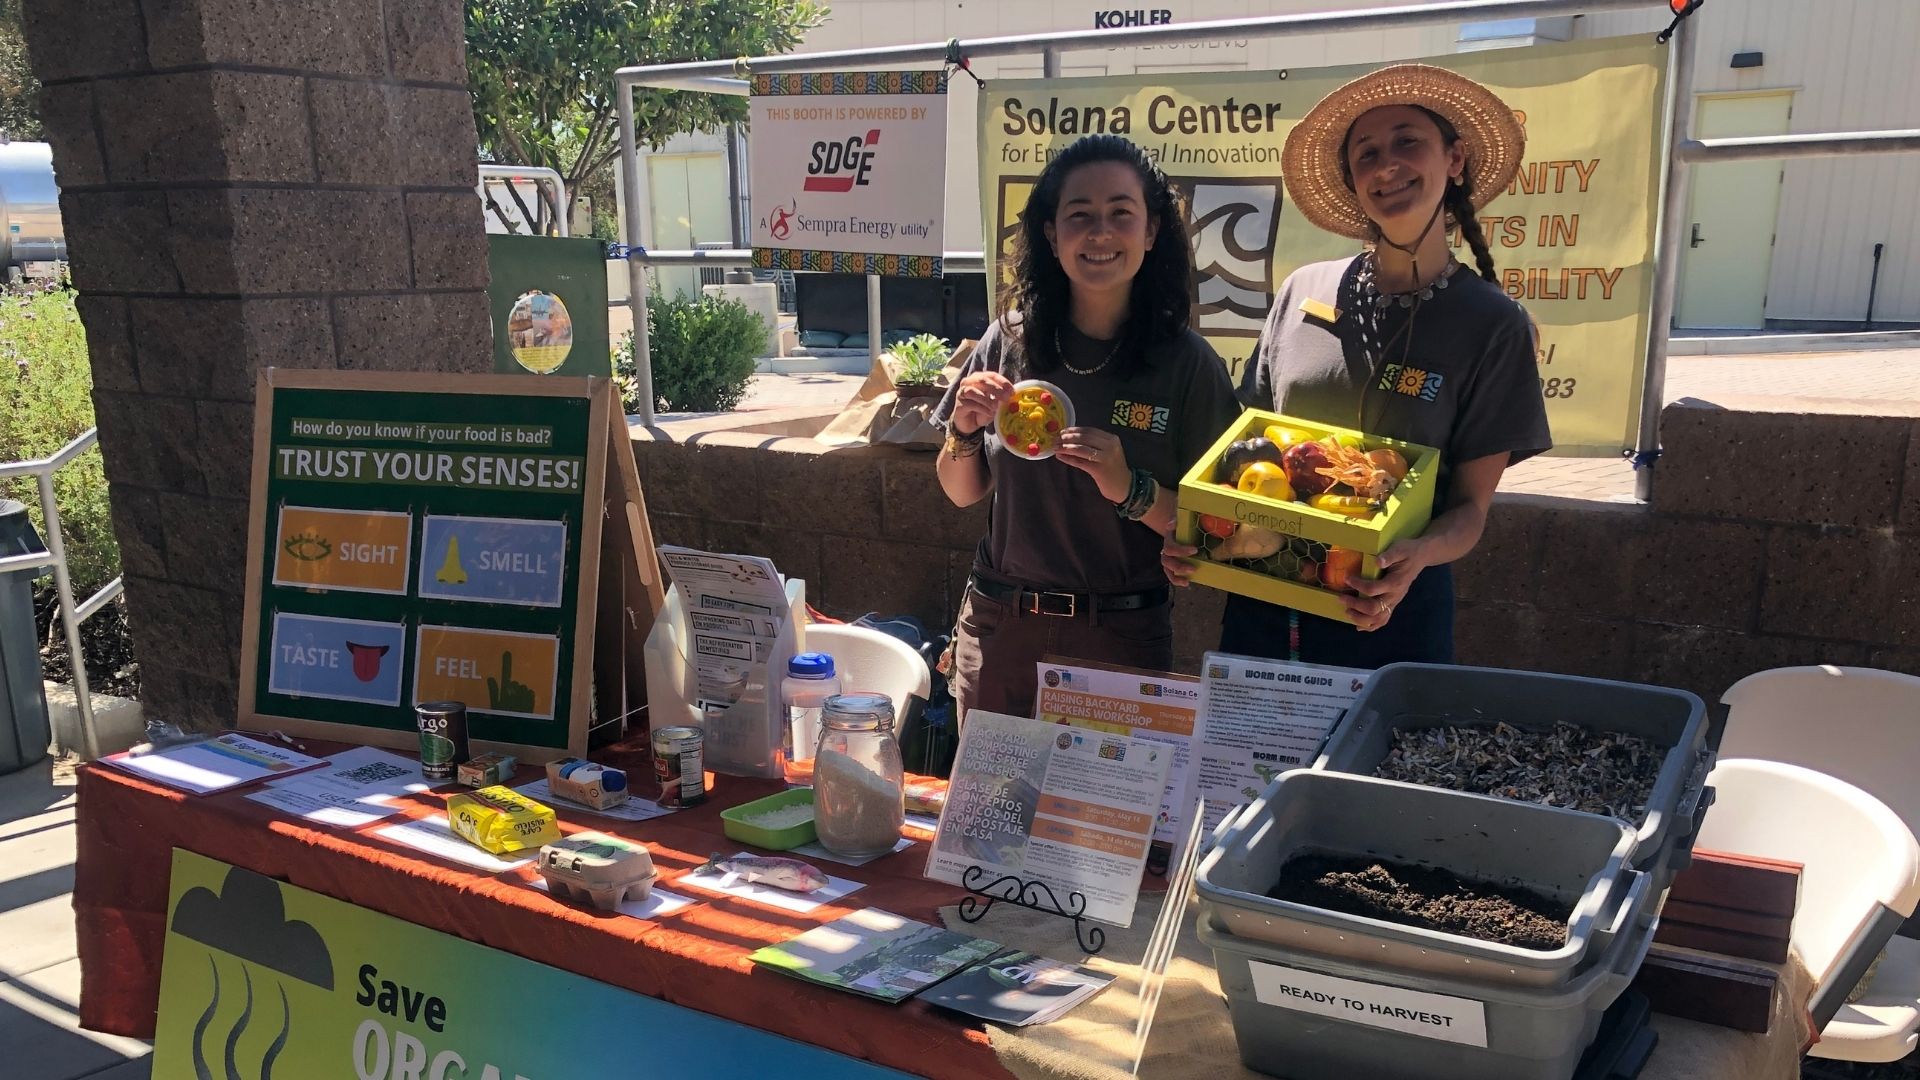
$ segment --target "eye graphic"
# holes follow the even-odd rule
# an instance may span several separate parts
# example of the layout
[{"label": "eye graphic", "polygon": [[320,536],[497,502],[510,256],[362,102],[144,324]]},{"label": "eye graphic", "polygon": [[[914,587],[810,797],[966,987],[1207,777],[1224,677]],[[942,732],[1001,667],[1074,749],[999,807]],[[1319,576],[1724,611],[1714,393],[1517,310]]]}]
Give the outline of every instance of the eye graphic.
[{"label": "eye graphic", "polygon": [[333,550],[329,541],[312,530],[308,530],[285,539],[282,549],[292,558],[302,561],[319,561],[328,557]]}]

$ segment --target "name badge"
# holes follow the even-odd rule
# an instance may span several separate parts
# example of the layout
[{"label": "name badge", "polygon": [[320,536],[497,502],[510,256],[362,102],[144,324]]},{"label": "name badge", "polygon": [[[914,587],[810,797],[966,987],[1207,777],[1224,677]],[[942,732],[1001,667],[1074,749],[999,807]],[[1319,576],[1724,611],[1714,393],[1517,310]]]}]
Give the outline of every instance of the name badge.
[{"label": "name badge", "polygon": [[1299,309],[1307,319],[1320,324],[1325,328],[1331,329],[1339,322],[1340,310],[1320,300],[1309,297],[1301,302]]}]

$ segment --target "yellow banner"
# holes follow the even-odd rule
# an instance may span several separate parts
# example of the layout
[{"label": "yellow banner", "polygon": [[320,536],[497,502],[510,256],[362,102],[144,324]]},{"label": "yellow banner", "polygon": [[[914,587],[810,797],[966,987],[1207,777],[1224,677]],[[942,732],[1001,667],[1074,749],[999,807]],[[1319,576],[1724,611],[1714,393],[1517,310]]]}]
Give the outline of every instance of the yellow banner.
[{"label": "yellow banner", "polygon": [[284,505],[280,510],[273,581],[275,585],[406,595],[412,528],[411,513],[325,509]]},{"label": "yellow banner", "polygon": [[[1540,382],[1558,454],[1613,457],[1632,445],[1637,423],[1650,302],[1667,53],[1649,35],[1445,56],[1422,61],[1461,72],[1489,86],[1513,108],[1528,130],[1527,156],[1512,186],[1483,210],[1481,218],[1506,292],[1524,304],[1540,326]],[[1050,80],[995,80],[980,95],[983,221],[988,222],[989,280],[1002,280],[1027,197],[1047,159],[1083,134],[1103,131],[1127,136],[1146,149],[1187,197],[1196,271],[1192,286],[1194,324],[1239,376],[1281,281],[1300,265],[1354,254],[1356,242],[1319,231],[1286,205],[1279,164],[1286,132],[1329,91],[1379,65],[1315,69]]]},{"label": "yellow banner", "polygon": [[415,685],[415,703],[447,700],[464,702],[471,711],[541,720],[553,719],[559,639],[553,636],[438,626],[421,626],[418,633]]}]

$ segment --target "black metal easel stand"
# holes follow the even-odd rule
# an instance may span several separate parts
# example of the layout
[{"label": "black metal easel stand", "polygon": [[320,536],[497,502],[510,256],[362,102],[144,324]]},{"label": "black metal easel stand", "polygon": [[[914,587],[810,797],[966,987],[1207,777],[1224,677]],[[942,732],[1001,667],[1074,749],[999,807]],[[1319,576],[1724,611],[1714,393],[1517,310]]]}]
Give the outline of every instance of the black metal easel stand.
[{"label": "black metal easel stand", "polygon": [[1067,892],[1064,904],[1049,884],[1037,879],[1027,879],[1014,875],[1003,875],[984,885],[980,884],[989,876],[989,871],[978,865],[971,865],[963,873],[961,884],[972,894],[962,899],[958,907],[960,918],[969,923],[978,922],[997,903],[1005,903],[1072,920],[1078,945],[1087,954],[1098,953],[1104,946],[1105,932],[1085,916],[1086,900],[1084,894],[1076,891]]}]

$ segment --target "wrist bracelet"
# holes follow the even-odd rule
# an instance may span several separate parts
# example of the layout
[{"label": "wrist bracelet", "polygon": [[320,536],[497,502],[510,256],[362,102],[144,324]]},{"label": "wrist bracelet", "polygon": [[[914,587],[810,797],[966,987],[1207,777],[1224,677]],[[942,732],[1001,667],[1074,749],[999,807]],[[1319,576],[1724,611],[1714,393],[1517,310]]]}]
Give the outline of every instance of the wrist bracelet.
[{"label": "wrist bracelet", "polygon": [[949,427],[946,448],[950,457],[956,460],[978,454],[984,446],[986,429],[984,426],[966,434]]},{"label": "wrist bracelet", "polygon": [[1148,470],[1136,468],[1132,473],[1128,496],[1116,506],[1116,513],[1128,520],[1139,521],[1148,513],[1157,498],[1158,484]]}]

